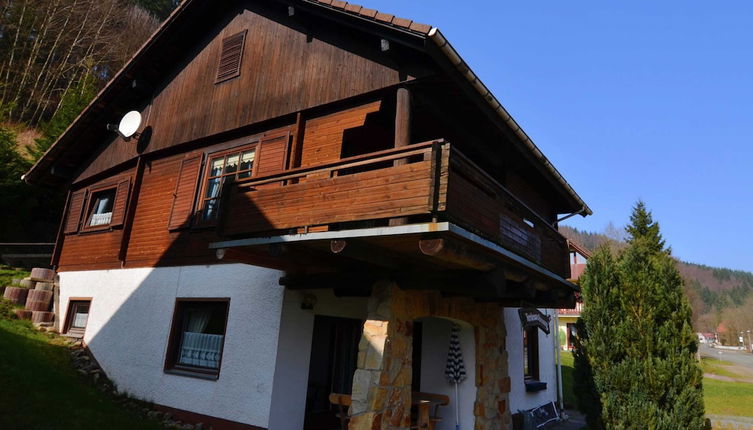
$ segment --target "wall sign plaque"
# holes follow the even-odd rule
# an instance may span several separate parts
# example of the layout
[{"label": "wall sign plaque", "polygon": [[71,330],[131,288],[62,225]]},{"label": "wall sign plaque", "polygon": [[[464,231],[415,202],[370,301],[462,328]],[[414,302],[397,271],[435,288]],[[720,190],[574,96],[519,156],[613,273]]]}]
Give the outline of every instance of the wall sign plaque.
[{"label": "wall sign plaque", "polygon": [[521,308],[518,310],[521,321],[522,328],[537,327],[547,334],[550,334],[549,324],[551,317],[534,308]]}]

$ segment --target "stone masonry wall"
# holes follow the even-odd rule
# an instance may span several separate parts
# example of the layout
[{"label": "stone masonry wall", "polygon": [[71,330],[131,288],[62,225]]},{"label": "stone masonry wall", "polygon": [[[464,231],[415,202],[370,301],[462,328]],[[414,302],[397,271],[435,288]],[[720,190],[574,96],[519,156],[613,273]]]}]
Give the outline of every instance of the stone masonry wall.
[{"label": "stone masonry wall", "polygon": [[477,396],[474,408],[475,430],[498,430],[511,428],[511,416],[507,406],[510,384],[505,338],[506,334],[502,310],[498,305],[489,303],[478,303],[466,298],[443,298],[439,293],[423,291],[403,291],[394,283],[380,282],[375,285],[369,302],[368,319],[365,323],[362,338],[359,345],[358,366],[354,376],[350,426],[350,430],[407,430],[410,426],[410,413],[412,369],[412,337],[414,320],[426,317],[441,317],[464,321],[474,326],[476,347],[476,378]]}]

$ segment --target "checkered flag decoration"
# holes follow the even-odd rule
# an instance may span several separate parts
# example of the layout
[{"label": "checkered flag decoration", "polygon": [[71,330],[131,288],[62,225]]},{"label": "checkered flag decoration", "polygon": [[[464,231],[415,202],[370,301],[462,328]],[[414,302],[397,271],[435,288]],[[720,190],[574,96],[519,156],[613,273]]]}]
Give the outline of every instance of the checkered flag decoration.
[{"label": "checkered flag decoration", "polygon": [[453,324],[451,331],[445,374],[449,382],[456,384],[463,381],[466,377],[466,371],[464,365],[460,344],[459,335],[459,327],[457,324]]}]

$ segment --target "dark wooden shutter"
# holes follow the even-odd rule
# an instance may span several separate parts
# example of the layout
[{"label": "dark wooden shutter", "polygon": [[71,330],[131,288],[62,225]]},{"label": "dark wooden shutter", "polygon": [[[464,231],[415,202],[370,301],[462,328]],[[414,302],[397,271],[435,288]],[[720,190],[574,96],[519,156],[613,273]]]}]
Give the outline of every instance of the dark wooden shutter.
[{"label": "dark wooden shutter", "polygon": [[70,234],[78,232],[81,218],[86,198],[87,190],[83,189],[72,193],[71,195],[67,213],[64,231],[65,234]]},{"label": "dark wooden shutter", "polygon": [[219,63],[215,82],[217,83],[239,76],[245,40],[247,30],[241,32],[223,39]]},{"label": "dark wooden shutter", "polygon": [[173,230],[189,227],[193,216],[197,182],[198,180],[201,167],[202,155],[197,155],[186,158],[182,161],[179,172],[173,197],[173,202],[169,220],[168,229]]},{"label": "dark wooden shutter", "polygon": [[116,190],[112,216],[110,226],[113,227],[117,227],[122,226],[124,222],[130,188],[130,178],[128,178],[119,182]]},{"label": "dark wooden shutter", "polygon": [[[286,167],[288,149],[290,137],[290,133],[288,132],[283,134],[262,138],[259,144],[257,152],[257,169],[255,175],[257,177],[261,177],[278,173],[284,171]],[[261,188],[268,187],[279,186],[282,184],[278,182],[260,186]]]}]

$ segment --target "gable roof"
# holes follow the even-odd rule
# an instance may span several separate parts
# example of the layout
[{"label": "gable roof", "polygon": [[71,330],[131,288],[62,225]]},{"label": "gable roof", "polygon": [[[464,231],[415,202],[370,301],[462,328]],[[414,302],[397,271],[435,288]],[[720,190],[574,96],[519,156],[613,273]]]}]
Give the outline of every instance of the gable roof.
[{"label": "gable roof", "polygon": [[[584,216],[591,215],[592,211],[578,194],[477,76],[437,28],[340,0],[288,0],[290,5],[310,5],[319,8],[324,12],[346,16],[379,25],[391,31],[398,32],[415,37],[424,43],[430,42],[437,50],[426,49],[435,60],[449,63],[466,81],[475,91],[476,97],[480,97],[496,114],[499,118],[520,141],[524,151],[551,178],[553,183],[572,204],[573,212]],[[107,103],[113,102],[120,90],[131,84],[132,72],[142,64],[148,63],[150,57],[154,57],[156,52],[166,48],[160,46],[160,41],[180,29],[181,22],[193,12],[200,15],[202,7],[207,10],[207,4],[212,4],[212,0],[184,0],[82,112],[51,147],[22,178],[29,183],[41,182],[41,178],[53,167],[56,157],[68,150],[74,145],[76,133],[88,125],[95,126],[93,120]],[[438,51],[440,55],[431,55]]]}]

